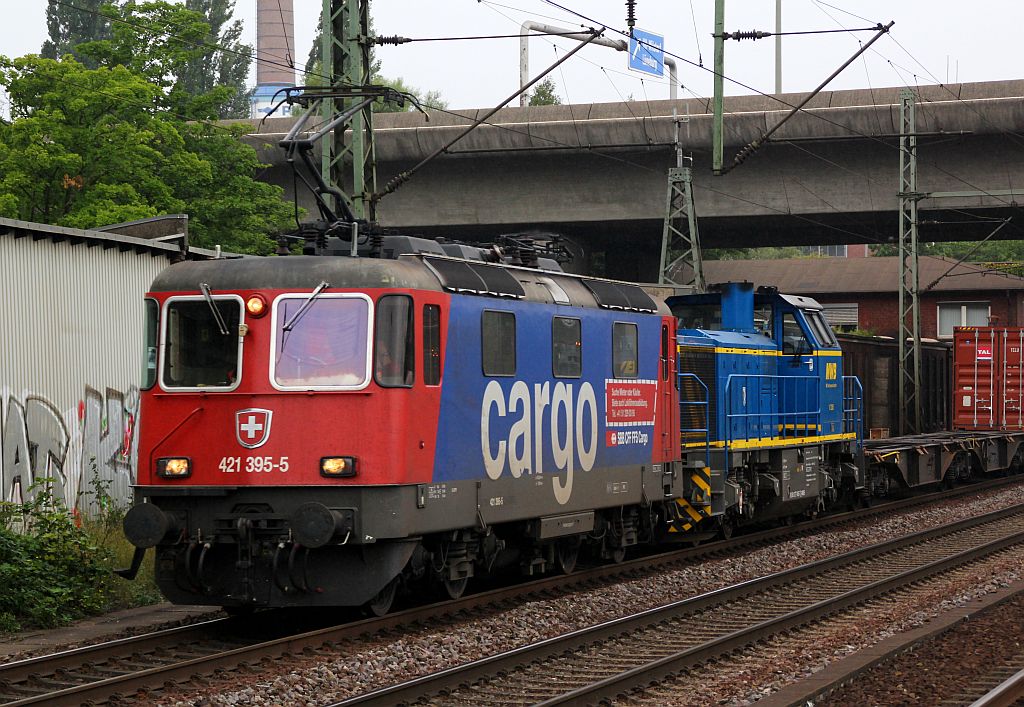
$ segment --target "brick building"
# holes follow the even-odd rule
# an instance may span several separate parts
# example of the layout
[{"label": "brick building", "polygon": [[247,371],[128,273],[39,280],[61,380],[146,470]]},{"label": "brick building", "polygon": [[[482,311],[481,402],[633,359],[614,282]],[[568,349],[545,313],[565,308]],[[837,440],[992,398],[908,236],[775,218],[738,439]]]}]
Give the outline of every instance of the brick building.
[{"label": "brick building", "polygon": [[[869,330],[876,335],[897,336],[899,264],[898,257],[866,257],[862,258],[811,258],[768,260],[733,260],[705,261],[705,275],[709,283],[745,280],[758,285],[774,285],[783,293],[811,296],[824,305],[826,316],[834,326],[847,329],[857,328]],[[922,256],[919,262],[920,297],[922,337],[950,340],[953,326],[994,324],[1024,327],[1024,278],[987,269],[977,264],[961,263],[949,258]]]}]

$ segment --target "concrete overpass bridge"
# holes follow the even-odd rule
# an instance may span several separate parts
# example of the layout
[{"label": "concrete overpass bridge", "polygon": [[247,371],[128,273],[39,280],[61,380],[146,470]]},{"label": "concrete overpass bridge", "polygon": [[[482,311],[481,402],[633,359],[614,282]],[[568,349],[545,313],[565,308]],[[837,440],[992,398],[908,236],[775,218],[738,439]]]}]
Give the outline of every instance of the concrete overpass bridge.
[{"label": "concrete overpass bridge", "polygon": [[[673,110],[686,121],[680,130],[684,149],[693,156],[695,201],[704,248],[893,242],[897,231],[899,88],[822,92],[775,134],[769,143],[725,176],[711,176],[711,105],[704,99],[512,108],[504,109],[380,203],[379,220],[387,226],[433,236],[482,241],[503,233],[538,230],[564,234],[579,244],[584,257],[580,267],[607,267],[608,275],[651,280],[656,273],[666,195],[666,170],[673,165]],[[917,91],[918,189],[924,192],[985,191],[985,195],[923,200],[919,203],[922,241],[981,239],[996,227],[990,219],[1016,217],[998,237],[1024,239],[1024,219],[1012,194],[1024,194],[1024,80],[920,87]],[[460,116],[431,110],[429,122],[419,113],[383,114],[376,116],[376,149],[379,185],[411,166],[459,133],[486,109],[453,111]],[[737,150],[776,124],[790,110],[769,96],[739,96],[725,99],[725,157],[728,164]],[[292,177],[277,143],[293,119],[270,119],[246,138],[271,165],[264,177],[291,192]],[[796,105],[807,94],[784,94],[782,100]],[[313,200],[300,191],[300,203],[314,213]]]}]

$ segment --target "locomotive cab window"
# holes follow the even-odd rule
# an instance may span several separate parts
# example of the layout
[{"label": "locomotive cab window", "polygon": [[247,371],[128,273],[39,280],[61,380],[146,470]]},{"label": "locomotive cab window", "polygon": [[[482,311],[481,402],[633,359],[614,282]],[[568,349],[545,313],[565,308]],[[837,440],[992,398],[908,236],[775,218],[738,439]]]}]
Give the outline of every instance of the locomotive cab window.
[{"label": "locomotive cab window", "polygon": [[239,335],[239,327],[241,316],[241,299],[236,296],[214,296],[208,301],[201,297],[172,298],[167,302],[165,311],[164,350],[161,381],[164,388],[207,388],[230,389],[238,385],[241,343]]},{"label": "locomotive cab window", "polygon": [[793,313],[784,313],[782,319],[782,353],[785,355],[804,355],[812,352],[810,344],[802,328]]},{"label": "locomotive cab window", "polygon": [[157,378],[157,361],[158,327],[159,323],[157,302],[152,299],[144,299],[144,339],[142,380],[141,389],[147,390],[153,387]]},{"label": "locomotive cab window", "polygon": [[514,313],[506,311],[485,310],[482,314],[482,323],[481,327],[482,337],[481,345],[482,357],[482,368],[485,375],[494,376],[508,376],[515,375],[516,369],[516,321]]},{"label": "locomotive cab window", "polygon": [[830,327],[820,312],[816,311],[805,311],[804,315],[812,330],[815,338],[822,347],[829,348],[837,348],[838,346]]},{"label": "locomotive cab window", "polygon": [[441,349],[440,306],[429,304],[423,306],[423,317],[422,321],[423,335],[423,376],[425,385],[435,386],[440,384],[441,376]]},{"label": "locomotive cab window", "polygon": [[637,378],[638,372],[637,353],[638,349],[638,332],[636,323],[615,322],[613,326],[613,377],[618,378]]},{"label": "locomotive cab window", "polygon": [[374,373],[376,382],[383,387],[410,387],[414,382],[414,332],[412,299],[404,295],[387,295],[379,298],[375,318],[375,334]]},{"label": "locomotive cab window", "polygon": [[363,295],[335,294],[303,294],[282,295],[274,303],[273,358],[271,365],[273,386],[282,390],[306,390],[312,388],[343,390],[362,389],[369,383],[369,325],[372,307],[368,298]]},{"label": "locomotive cab window", "polygon": [[573,318],[554,317],[552,321],[552,369],[555,377],[562,377],[577,378],[581,376],[582,366],[581,320]]}]

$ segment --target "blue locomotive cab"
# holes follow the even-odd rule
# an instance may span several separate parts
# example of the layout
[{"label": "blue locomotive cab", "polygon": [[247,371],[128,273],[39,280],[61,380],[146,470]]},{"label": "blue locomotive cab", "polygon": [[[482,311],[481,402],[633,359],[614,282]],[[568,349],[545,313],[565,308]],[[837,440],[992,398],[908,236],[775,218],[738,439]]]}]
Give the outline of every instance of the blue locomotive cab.
[{"label": "blue locomotive cab", "polygon": [[854,494],[863,485],[851,461],[859,454],[861,427],[859,384],[842,376],[842,353],[818,303],[810,298],[779,294],[774,288],[754,288],[750,282],[718,284],[707,293],[672,297],[667,301],[678,321],[677,344],[681,416],[681,445],[684,458],[705,457],[712,480],[712,512],[723,523],[740,524],[744,518],[810,514],[836,502],[843,491]]}]

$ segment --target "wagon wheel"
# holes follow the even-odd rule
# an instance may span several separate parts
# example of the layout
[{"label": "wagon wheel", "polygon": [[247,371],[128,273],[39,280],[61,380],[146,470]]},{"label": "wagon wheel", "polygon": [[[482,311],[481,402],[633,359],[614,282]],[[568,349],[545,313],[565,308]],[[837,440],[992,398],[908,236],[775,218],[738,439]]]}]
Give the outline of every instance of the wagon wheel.
[{"label": "wagon wheel", "polygon": [[464,577],[459,579],[452,579],[445,577],[443,580],[443,586],[448,597],[453,600],[459,599],[462,596],[466,589],[468,584],[468,577]]},{"label": "wagon wheel", "polygon": [[558,541],[555,548],[555,564],[560,573],[568,575],[572,573],[576,566],[580,549],[580,542],[578,538],[571,538]]},{"label": "wagon wheel", "polygon": [[397,590],[399,578],[395,577],[372,599],[365,604],[364,609],[373,616],[379,617],[383,616],[389,612],[392,606]]}]

